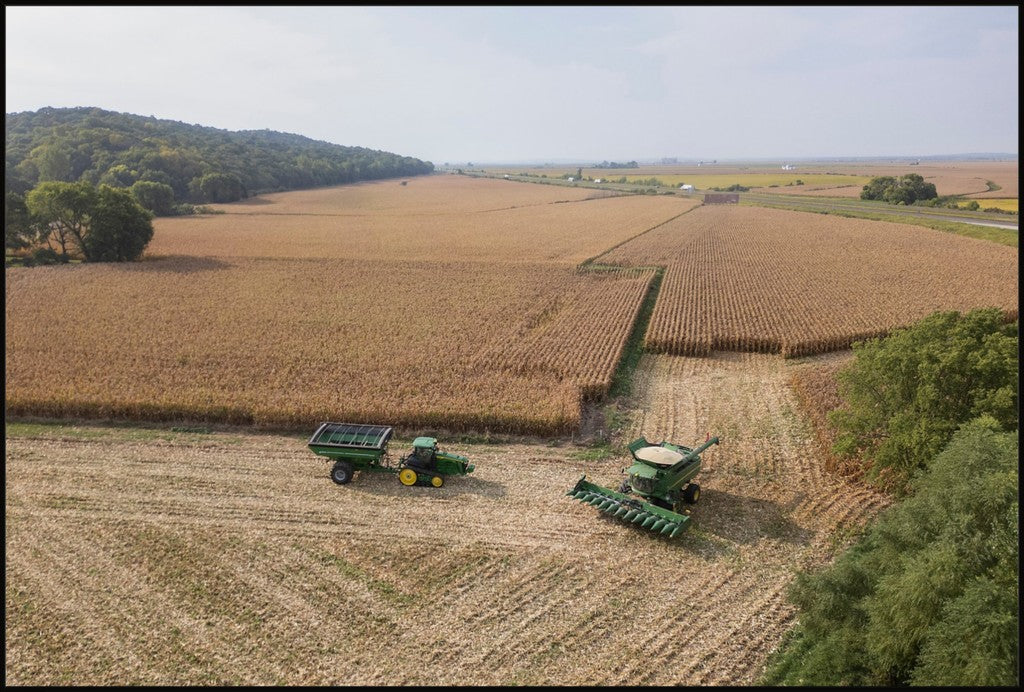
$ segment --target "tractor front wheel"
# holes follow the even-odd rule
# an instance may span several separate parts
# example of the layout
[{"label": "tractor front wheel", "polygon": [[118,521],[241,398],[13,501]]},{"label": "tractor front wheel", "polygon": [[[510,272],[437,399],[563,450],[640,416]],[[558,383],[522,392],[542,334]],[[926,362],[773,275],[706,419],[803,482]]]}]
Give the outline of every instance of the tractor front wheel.
[{"label": "tractor front wheel", "polygon": [[412,486],[416,484],[417,480],[417,474],[413,469],[406,467],[399,472],[399,479],[402,484],[408,486]]},{"label": "tractor front wheel", "polygon": [[351,463],[339,459],[334,465],[331,471],[331,479],[337,484],[346,484],[351,481],[354,473],[354,469]]},{"label": "tractor front wheel", "polygon": [[684,491],[683,497],[684,501],[690,504],[695,504],[698,502],[700,495],[700,485],[693,483],[688,485]]}]

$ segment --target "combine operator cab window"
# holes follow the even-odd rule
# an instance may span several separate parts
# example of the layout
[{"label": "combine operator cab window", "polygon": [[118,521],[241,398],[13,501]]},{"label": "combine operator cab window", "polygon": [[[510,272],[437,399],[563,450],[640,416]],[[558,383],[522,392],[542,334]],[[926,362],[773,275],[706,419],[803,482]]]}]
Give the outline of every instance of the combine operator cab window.
[{"label": "combine operator cab window", "polygon": [[653,479],[647,478],[635,474],[630,476],[630,483],[631,487],[640,492],[652,492],[654,484]]}]

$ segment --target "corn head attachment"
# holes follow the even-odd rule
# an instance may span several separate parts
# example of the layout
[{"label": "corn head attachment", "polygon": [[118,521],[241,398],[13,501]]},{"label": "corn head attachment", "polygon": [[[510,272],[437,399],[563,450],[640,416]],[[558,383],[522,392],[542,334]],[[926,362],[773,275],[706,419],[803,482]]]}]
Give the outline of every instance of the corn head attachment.
[{"label": "corn head attachment", "polygon": [[654,445],[641,437],[629,445],[634,462],[627,471],[628,475],[617,492],[588,481],[585,475],[565,494],[591,505],[606,513],[650,531],[674,538],[686,529],[690,521],[690,509],[686,506],[696,504],[700,495],[700,486],[692,481],[701,468],[700,454],[713,444],[719,444],[716,436],[695,449],[664,442]]}]

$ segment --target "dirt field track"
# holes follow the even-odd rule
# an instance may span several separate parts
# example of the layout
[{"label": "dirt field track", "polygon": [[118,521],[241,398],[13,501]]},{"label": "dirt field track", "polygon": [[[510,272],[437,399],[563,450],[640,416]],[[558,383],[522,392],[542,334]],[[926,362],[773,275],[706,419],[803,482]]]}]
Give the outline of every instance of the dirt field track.
[{"label": "dirt field track", "polygon": [[[405,488],[391,475],[360,474],[346,487],[328,480],[328,462],[307,450],[304,437],[52,426],[9,428],[6,444],[6,677],[8,684],[564,685],[751,684],[794,617],[784,595],[796,567],[821,563],[885,503],[881,497],[828,476],[786,381],[793,363],[772,355],[715,354],[708,358],[645,355],[625,436],[693,444],[709,433],[723,440],[705,454],[694,528],[672,542],[614,520],[563,495],[582,474],[605,485],[618,484],[623,457],[587,462],[571,444],[441,445],[471,458],[478,468],[470,477],[449,479],[443,488]],[[405,451],[403,441],[394,441],[392,455]]]}]

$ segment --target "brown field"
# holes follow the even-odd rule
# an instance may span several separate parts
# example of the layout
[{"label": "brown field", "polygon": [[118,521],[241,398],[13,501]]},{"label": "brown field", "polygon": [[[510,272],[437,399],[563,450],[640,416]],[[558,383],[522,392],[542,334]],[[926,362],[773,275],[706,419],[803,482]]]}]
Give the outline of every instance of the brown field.
[{"label": "brown field", "polygon": [[[6,269],[5,675],[12,685],[754,685],[796,615],[785,596],[796,570],[825,564],[889,503],[837,467],[820,421],[837,402],[834,376],[849,352],[794,359],[778,357],[846,348],[851,339],[905,325],[932,310],[995,306],[1017,312],[1017,249],[912,226],[745,207],[700,207],[676,197],[588,197],[592,191],[448,175],[261,197],[202,218],[160,220],[145,262]],[[716,434],[722,443],[705,452],[692,528],[674,542],[622,523],[564,495],[581,475],[615,488],[626,458],[621,452],[593,461],[594,450],[573,444],[592,408],[583,399],[603,397],[656,269],[665,269],[647,338],[648,348],[707,355],[645,354],[636,370],[632,395],[615,403],[621,421],[612,449],[640,436],[692,445]],[[412,434],[437,432],[443,447],[472,458],[477,471],[436,488],[404,487],[392,475],[360,473],[347,487],[330,483],[329,462],[307,450],[306,440],[318,421],[342,419],[399,425],[391,454],[403,453]],[[160,428],[10,423],[24,415],[170,421]],[[528,432],[546,438],[484,444],[458,443],[442,433],[456,429],[480,433]],[[183,432],[179,421],[236,423],[211,433]],[[258,426],[297,431],[257,434]]]},{"label": "brown field", "polygon": [[718,350],[761,351],[793,356],[840,350],[860,339],[880,335],[909,324],[939,309],[964,311],[981,307],[1000,307],[1011,318],[1018,310],[1017,249],[915,226],[759,208],[718,205],[698,208],[601,256],[600,262],[629,265],[661,265],[667,268],[645,341],[648,350],[698,356]]},{"label": "brown field", "polygon": [[584,401],[605,395],[654,271],[583,271],[587,261],[667,269],[645,342],[652,351],[700,355],[716,350],[765,351],[791,356],[846,348],[855,339],[887,332],[936,310],[998,305],[1012,315],[1017,309],[1016,250],[916,227],[764,209],[696,206],[695,200],[640,196],[579,199],[583,191],[460,176],[431,176],[400,185],[392,181],[281,195],[226,206],[232,212],[195,218],[160,219],[145,261],[139,263],[6,269],[6,408],[7,414],[227,422],[296,430],[320,419],[368,420],[411,428],[564,434],[580,428]]},{"label": "brown field", "polygon": [[[654,272],[579,273],[571,267],[513,263],[377,261],[175,257],[127,265],[105,264],[6,270],[6,409],[13,415],[113,417],[148,420],[197,420],[304,429],[313,421],[333,419],[378,421],[399,426],[563,434],[580,427],[581,397],[604,394]],[[40,305],[46,305],[46,319],[35,319]]]},{"label": "brown field", "polygon": [[223,207],[231,213],[156,221],[155,236],[142,263],[6,269],[6,409],[8,414],[224,422],[293,429],[324,419],[369,420],[410,428],[565,434],[580,428],[583,400],[605,394],[653,275],[653,270],[583,271],[576,265],[693,208],[697,202],[672,198],[611,197],[585,200],[578,191],[456,176],[432,176],[399,184],[394,181],[277,195]]},{"label": "brown field", "polygon": [[623,460],[581,461],[571,447],[521,444],[447,446],[478,464],[475,473],[435,488],[405,488],[393,476],[360,474],[346,487],[329,482],[327,461],[306,450],[305,438],[228,432],[195,434],[127,428],[25,427],[8,431],[6,441],[5,674],[11,685],[752,685],[795,616],[784,595],[796,568],[822,564],[887,503],[883,497],[828,475],[787,382],[792,363],[767,354],[718,354],[710,358],[644,356],[629,432],[690,443],[716,433],[723,441],[704,454],[701,503],[694,509],[694,527],[673,542],[621,523],[563,495],[583,473],[603,484],[617,483]]},{"label": "brown field", "polygon": [[392,181],[271,195],[219,208],[231,213],[198,217],[161,218],[155,221],[155,235],[146,252],[149,256],[183,255],[213,257],[233,256],[376,260],[456,260],[490,262],[550,262],[575,265],[698,205],[700,201],[671,197],[607,196],[597,191],[456,176],[434,176],[412,179],[406,187]]}]

